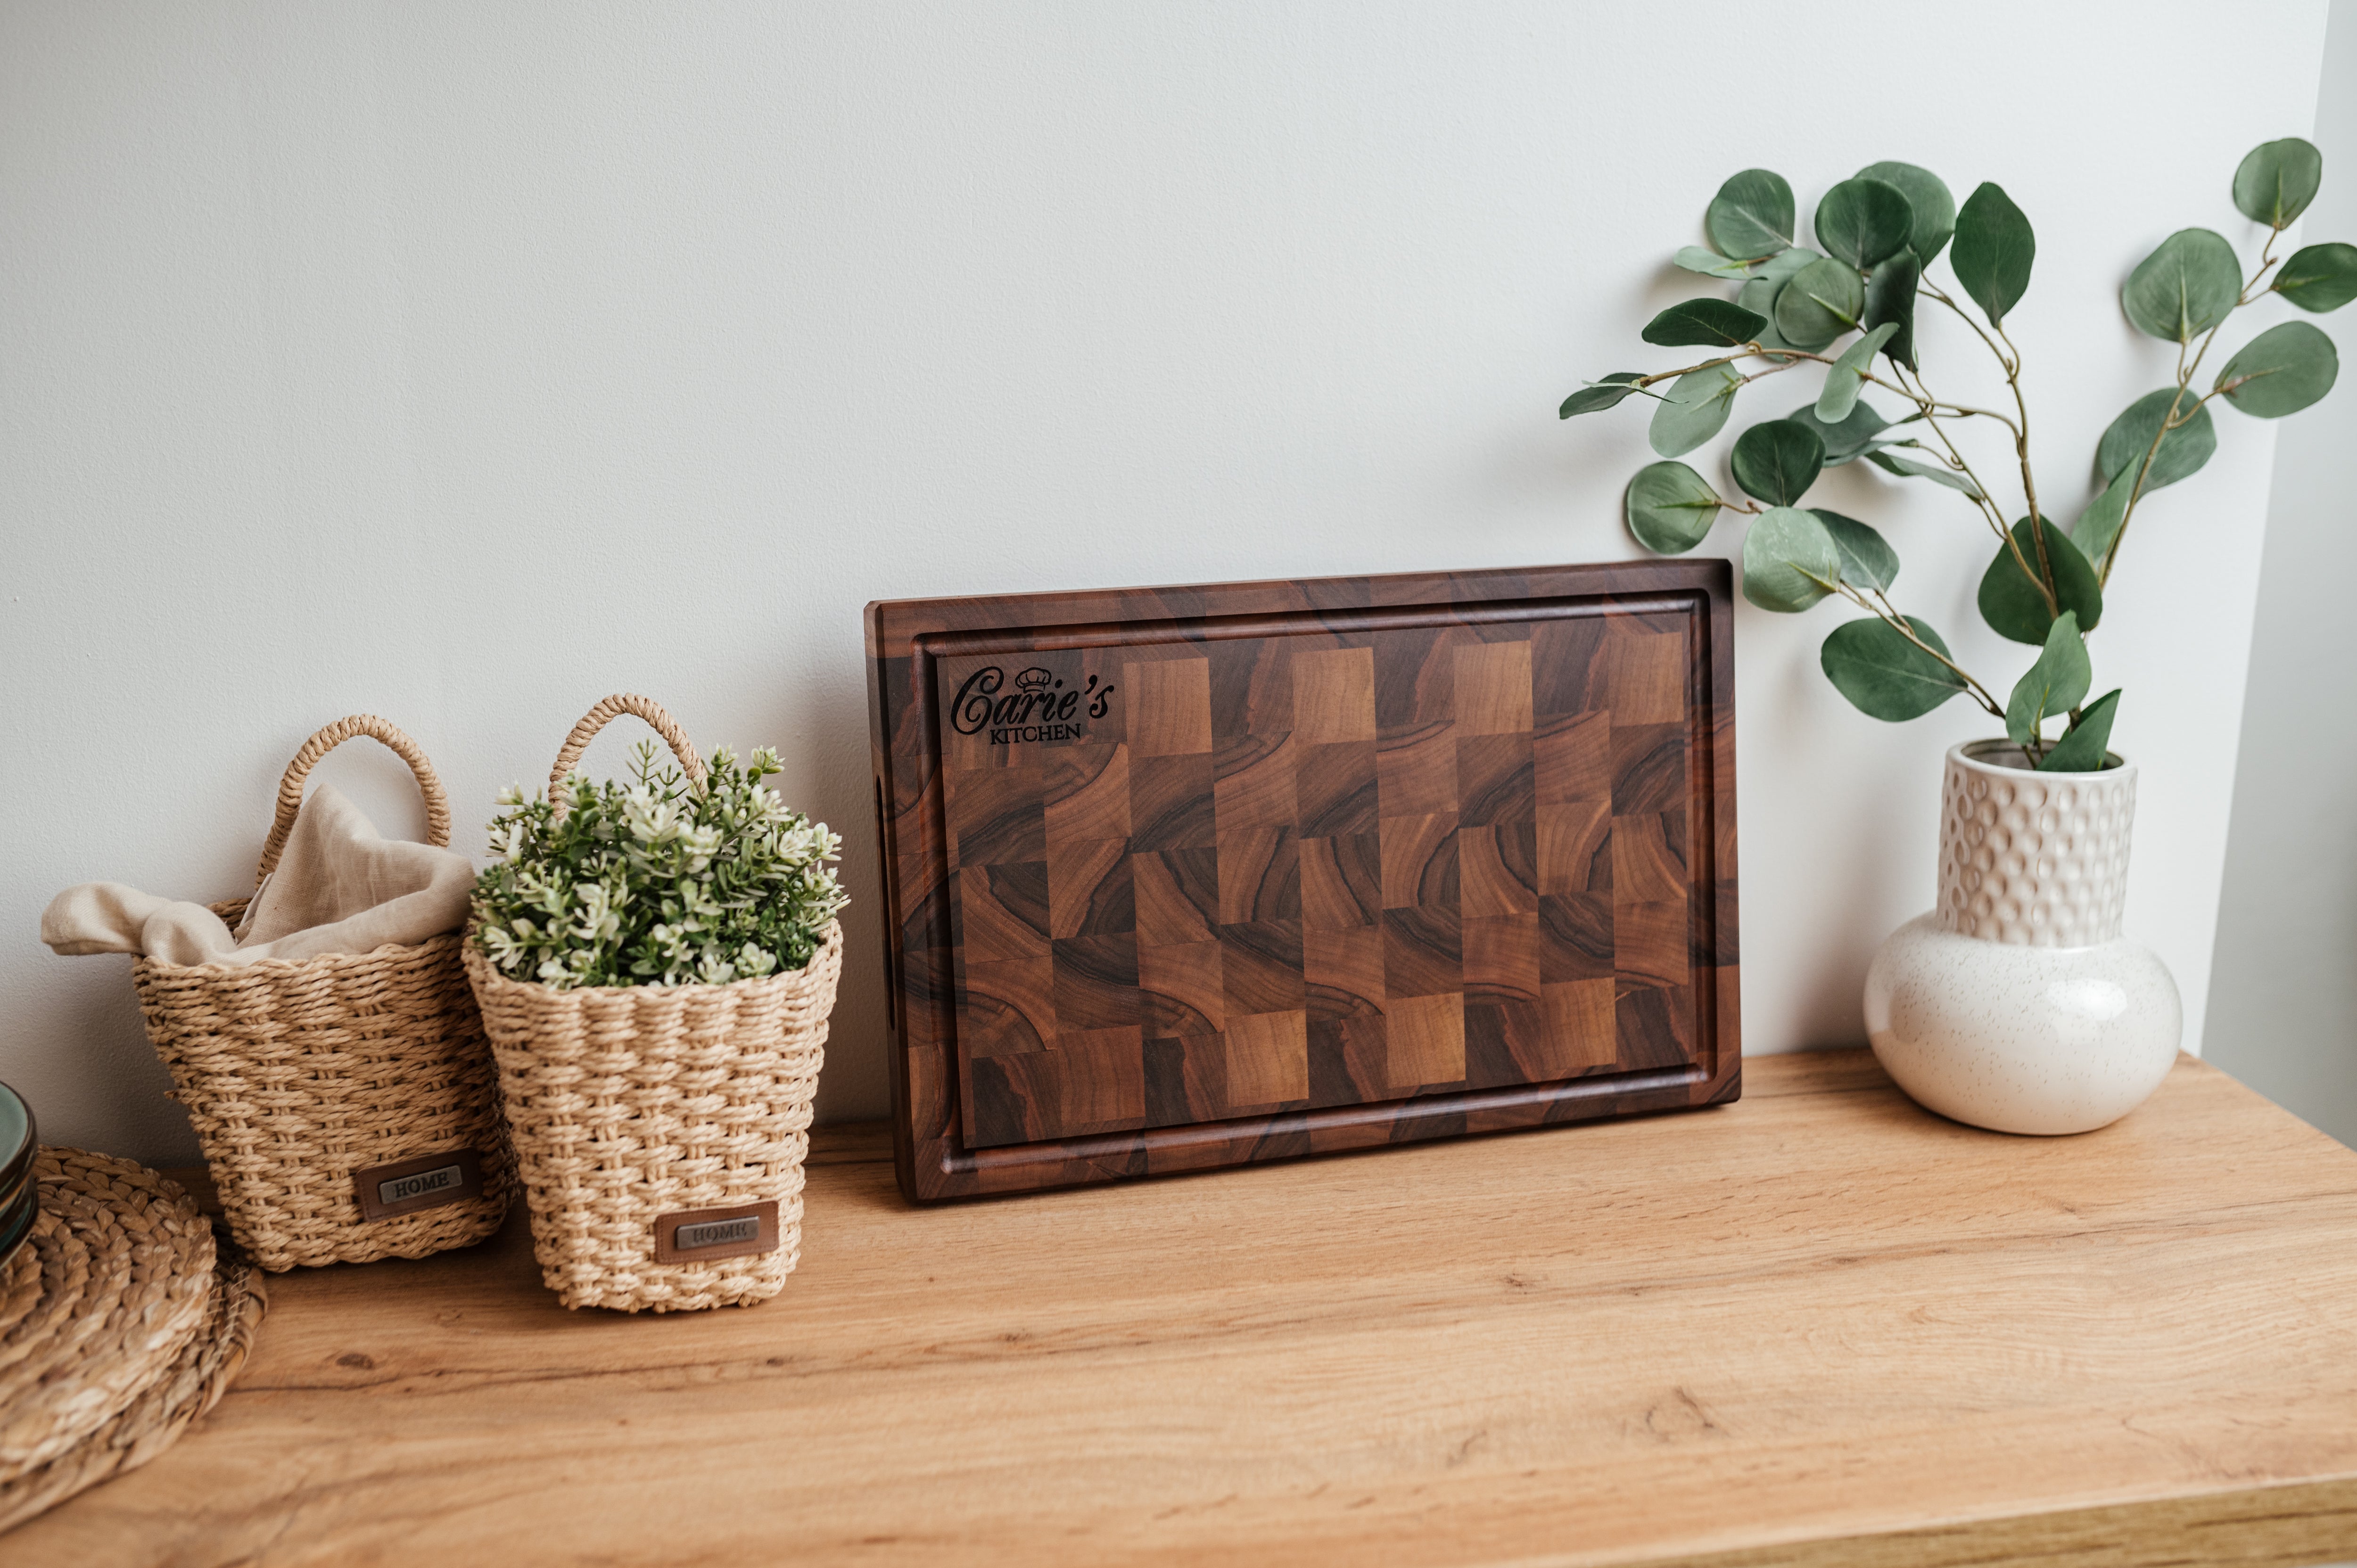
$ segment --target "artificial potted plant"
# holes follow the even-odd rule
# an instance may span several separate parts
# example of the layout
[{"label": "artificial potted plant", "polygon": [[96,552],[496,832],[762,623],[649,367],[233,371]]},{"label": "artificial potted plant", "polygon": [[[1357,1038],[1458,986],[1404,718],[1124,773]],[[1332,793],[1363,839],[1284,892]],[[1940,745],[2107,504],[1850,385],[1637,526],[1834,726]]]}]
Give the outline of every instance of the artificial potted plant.
[{"label": "artificial potted plant", "polygon": [[[797,1261],[807,1135],[842,956],[837,834],[787,807],[764,783],[780,766],[766,747],[742,761],[726,746],[701,758],[667,712],[645,697],[618,693],[594,706],[566,738],[542,798],[510,789],[491,827],[493,863],[479,875],[465,960],[499,1069],[500,1092],[545,1283],[567,1306],[669,1312],[756,1303],[779,1294]],[[573,769],[599,727],[625,712],[641,717],[665,739],[680,768],[658,768],[652,746],[640,747],[630,785],[594,783]]]},{"label": "artificial potted plant", "polygon": [[[1893,933],[1870,968],[1865,1001],[1872,1046],[1900,1086],[1933,1111],[2013,1133],[2070,1133],[2106,1124],[2142,1102],[2169,1069],[2182,1031],[2178,992],[2157,955],[2120,936],[2136,768],[2109,746],[2121,690],[2095,696],[2087,639],[2103,619],[2104,590],[2141,502],[2201,468],[2216,447],[2213,401],[2260,419],[2291,414],[2322,399],[2337,377],[2337,353],[2326,333],[2296,317],[2265,329],[2227,357],[2203,391],[2201,374],[2230,318],[2272,297],[2317,314],[2357,297],[2357,246],[2312,243],[2279,260],[2277,242],[2317,194],[2321,156],[2297,137],[2255,147],[2234,174],[2233,201],[2266,235],[2247,277],[2232,242],[2205,228],[2175,232],[2132,271],[2120,295],[2129,322],[2179,349],[2174,382],[2137,398],[2104,432],[2094,456],[2098,495],[2066,526],[2042,505],[2032,465],[2023,359],[2005,323],[2029,284],[2036,246],[2029,220],[1997,185],[1984,182],[1959,209],[1938,177],[1908,163],[1878,162],[1827,189],[1813,215],[1818,250],[1796,244],[1792,187],[1772,171],[1749,169],[1726,181],[1705,214],[1708,247],[1685,246],[1676,264],[1738,285],[1735,299],[1706,295],[1665,308],[1641,333],[1647,344],[1709,349],[1700,361],[1661,371],[1613,373],[1581,388],[1561,405],[1564,418],[1649,399],[1656,461],[1634,475],[1625,497],[1628,527],[1646,549],[1674,555],[1695,548],[1723,510],[1750,515],[1740,554],[1744,595],[1763,610],[1795,614],[1834,598],[1866,613],[1834,628],[1820,654],[1825,677],[1864,714],[1904,722],[1963,695],[2002,725],[2004,736],[1953,747],[1946,757],[1937,908]],[[2017,681],[1987,683],[1964,668],[1932,625],[1895,604],[1898,553],[1868,522],[1802,503],[1822,471],[1862,459],[1890,474],[1945,486],[1992,531],[1994,553],[1977,587],[1979,613],[2000,636],[2037,650]],[[1935,391],[1919,357],[1914,317],[1927,304],[1959,317],[2003,371],[2007,408],[1957,403]],[[1747,384],[1812,364],[1827,367],[1818,396],[1741,433],[1729,463],[1745,499],[1728,500],[1681,457],[1717,435]],[[2010,435],[2020,506],[2007,506],[1952,436],[1970,421],[1995,423]],[[1928,272],[1944,252],[1955,293]]]}]

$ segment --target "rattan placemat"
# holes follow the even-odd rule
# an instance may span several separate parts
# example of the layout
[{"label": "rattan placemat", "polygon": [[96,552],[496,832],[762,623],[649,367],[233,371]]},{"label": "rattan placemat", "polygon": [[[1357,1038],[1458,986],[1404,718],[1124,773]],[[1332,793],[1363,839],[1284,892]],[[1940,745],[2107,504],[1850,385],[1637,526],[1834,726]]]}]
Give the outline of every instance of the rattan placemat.
[{"label": "rattan placemat", "polygon": [[186,1427],[218,1402],[242,1367],[266,1307],[264,1276],[223,1236],[204,1318],[166,1375],[140,1393],[128,1408],[68,1452],[0,1487],[0,1531],[7,1530],[86,1488],[145,1463],[169,1447]]},{"label": "rattan placemat", "polygon": [[34,1246],[30,1234],[0,1269],[0,1346],[13,1343],[13,1330],[44,1297],[43,1253]]},{"label": "rattan placemat", "polygon": [[96,1317],[79,1318],[76,1311],[90,1286],[90,1253],[81,1238],[65,1217],[49,1212],[45,1205],[17,1256],[32,1256],[37,1272],[33,1292],[11,1305],[18,1308],[0,1337],[0,1399],[4,1399],[28,1363],[37,1367],[65,1353],[97,1328]]},{"label": "rattan placemat", "polygon": [[215,1238],[193,1200],[170,1180],[129,1161],[64,1148],[44,1148],[37,1164],[42,1211],[26,1247],[40,1261],[42,1293],[0,1337],[0,1485],[8,1485],[66,1454],[120,1416],[175,1366],[199,1331],[215,1292]]}]

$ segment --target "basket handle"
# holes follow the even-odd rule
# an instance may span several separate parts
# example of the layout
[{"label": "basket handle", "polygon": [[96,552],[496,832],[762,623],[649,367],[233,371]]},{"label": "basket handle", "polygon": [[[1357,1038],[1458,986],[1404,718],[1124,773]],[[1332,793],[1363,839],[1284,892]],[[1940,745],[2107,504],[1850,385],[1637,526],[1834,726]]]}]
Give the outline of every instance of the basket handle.
[{"label": "basket handle", "polygon": [[315,764],[334,747],[354,736],[366,735],[383,744],[408,764],[417,781],[426,808],[426,842],[436,848],[448,846],[451,821],[447,794],[428,758],[414,739],[382,717],[366,714],[349,716],[317,731],[304,745],[285,768],[278,792],[274,824],[263,848],[256,876],[257,889],[276,865],[301,807],[304,783]]},{"label": "basket handle", "polygon": [[625,713],[634,714],[648,724],[666,742],[692,784],[701,791],[706,781],[705,768],[680,725],[661,705],[651,699],[631,693],[616,693],[599,702],[576,725],[564,744],[550,775],[548,796],[553,807],[553,820],[561,821],[567,811],[563,786],[593,737],[612,719]]}]

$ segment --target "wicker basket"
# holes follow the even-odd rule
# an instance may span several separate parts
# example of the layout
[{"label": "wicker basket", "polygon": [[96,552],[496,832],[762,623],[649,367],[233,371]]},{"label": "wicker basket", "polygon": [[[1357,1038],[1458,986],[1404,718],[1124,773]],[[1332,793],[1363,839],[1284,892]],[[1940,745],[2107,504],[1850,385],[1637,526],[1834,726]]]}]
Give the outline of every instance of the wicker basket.
[{"label": "wicker basket", "polygon": [[[178,1085],[172,1096],[189,1112],[234,1238],[265,1270],[429,1254],[481,1240],[500,1227],[511,1194],[511,1158],[498,1111],[494,1069],[460,956],[462,936],[452,931],[414,946],[386,945],[368,953],[186,967],[141,957],[133,971],[149,1038]],[[256,885],[274,868],[301,804],[303,781],[320,756],[355,734],[373,736],[401,756],[414,770],[428,808],[428,843],[447,846],[450,829],[447,797],[425,756],[406,734],[375,715],[353,715],[317,733],[287,766]],[[212,906],[234,926],[249,899]]]},{"label": "wicker basket", "polygon": [[[500,1085],[545,1283],[568,1306],[676,1312],[759,1302],[778,1294],[798,1260],[807,1133],[841,962],[842,935],[838,923],[802,970],[725,984],[557,988],[500,975],[470,940],[464,955],[498,1062]],[[551,774],[550,797],[563,811],[564,784],[591,737],[614,715],[634,713],[658,730],[697,787],[705,771],[680,728],[660,706],[642,697],[618,694],[600,703],[572,730]]]}]

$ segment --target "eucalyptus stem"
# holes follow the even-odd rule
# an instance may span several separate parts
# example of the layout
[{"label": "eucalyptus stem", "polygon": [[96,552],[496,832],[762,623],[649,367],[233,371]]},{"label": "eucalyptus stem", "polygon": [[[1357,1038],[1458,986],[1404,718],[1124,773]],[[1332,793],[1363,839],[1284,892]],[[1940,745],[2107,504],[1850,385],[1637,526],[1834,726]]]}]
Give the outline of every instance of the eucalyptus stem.
[{"label": "eucalyptus stem", "polygon": [[[1949,454],[1951,466],[1971,480],[1977,493],[1973,499],[1999,541],[2001,548],[2011,554],[2020,571],[2045,600],[2050,617],[2061,614],[2059,597],[2045,553],[2042,527],[2033,526],[2031,532],[2040,555],[2040,569],[2033,569],[2018,539],[2007,526],[1987,489],[1932,411],[1932,402],[1919,369],[1915,373],[1917,385],[1925,389],[1918,398],[1925,419]],[[2026,446],[2018,446],[2027,467]]]},{"label": "eucalyptus stem", "polygon": [[2136,477],[2118,526],[2107,546],[2097,574],[2098,586],[2106,586],[2122,542],[2136,509],[2145,494],[2147,481],[2160,447],[2169,432],[2185,426],[2218,392],[2203,395],[2179,416],[2184,398],[2204,358],[2233,310],[2255,303],[2254,289],[2277,263],[2273,248],[2282,233],[2282,226],[2271,226],[2257,268],[2244,286],[2235,304],[2206,334],[2190,366],[2185,360],[2186,340],[2179,339],[2176,393],[2168,413],[2139,463]]},{"label": "eucalyptus stem", "polygon": [[1961,306],[1951,296],[1925,277],[1919,284],[1919,293],[1928,295],[1952,311],[1983,340],[2010,377],[2018,369],[2018,365]]},{"label": "eucalyptus stem", "polygon": [[[2037,558],[2035,570],[1990,500],[1985,511],[2017,565],[2046,602],[2050,617],[2061,614],[2059,589],[2046,542],[2046,524],[2039,505],[2029,448],[2029,421],[2026,401],[2018,383],[2023,357],[2004,332],[2000,319],[1991,319],[1995,339],[1945,292],[1926,282],[1919,289],[1953,312],[1983,340],[2003,371],[2018,414],[2019,424],[1994,414],[2012,431]],[[1971,474],[1986,500],[1987,488]],[[1928,388],[1919,368],[1915,373],[1918,384]],[[1943,443],[1949,442],[1945,431],[1940,431]]]},{"label": "eucalyptus stem", "polygon": [[[1991,323],[2011,356],[2006,362],[2007,384],[2016,404],[2020,424],[2016,429],[2017,456],[2021,474],[2029,513],[2034,522],[2042,518],[2029,450],[2029,424],[2026,401],[2018,381],[2024,357],[2005,334],[2001,320]],[[2042,525],[2037,531],[2042,555],[2043,548]]]},{"label": "eucalyptus stem", "polygon": [[1878,588],[1875,592],[1879,606],[1867,600],[1853,585],[1843,582],[1833,585],[1837,593],[1888,624],[1912,645],[1939,662],[1965,683],[1969,693],[1988,713],[2002,720],[2006,713],[1981,683],[1950,657],[1918,635],[1906,617],[1896,610]]}]

